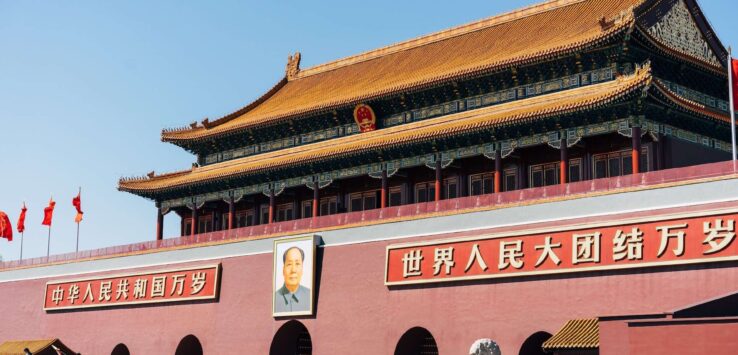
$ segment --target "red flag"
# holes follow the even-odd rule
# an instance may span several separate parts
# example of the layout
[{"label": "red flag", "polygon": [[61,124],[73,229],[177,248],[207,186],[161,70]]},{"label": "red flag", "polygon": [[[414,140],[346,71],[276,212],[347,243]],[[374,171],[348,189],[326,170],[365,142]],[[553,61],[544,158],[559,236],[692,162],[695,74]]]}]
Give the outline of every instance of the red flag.
[{"label": "red flag", "polygon": [[731,58],[732,77],[733,93],[733,106],[735,110],[738,110],[738,60],[734,59]]},{"label": "red flag", "polygon": [[17,229],[18,233],[23,233],[25,229],[25,221],[26,213],[27,209],[24,202],[17,224]]},{"label": "red flag", "polygon": [[77,197],[73,198],[72,202],[73,206],[77,209],[77,214],[75,218],[75,222],[78,223],[82,221],[83,213],[81,209],[81,192],[79,192]]},{"label": "red flag", "polygon": [[13,237],[13,232],[12,225],[9,219],[7,214],[1,211],[0,212],[0,238],[4,238],[8,240],[8,241],[12,241]]},{"label": "red flag", "polygon": [[44,208],[44,218],[42,224],[43,225],[51,226],[52,222],[53,212],[55,206],[55,202],[51,199],[50,199],[48,207]]}]

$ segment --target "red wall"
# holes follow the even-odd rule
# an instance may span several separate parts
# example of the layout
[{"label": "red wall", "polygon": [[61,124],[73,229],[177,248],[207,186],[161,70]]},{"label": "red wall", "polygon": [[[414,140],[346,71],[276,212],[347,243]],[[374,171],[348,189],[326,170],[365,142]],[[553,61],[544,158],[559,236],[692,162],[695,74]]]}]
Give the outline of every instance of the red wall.
[{"label": "red wall", "polygon": [[600,321],[600,355],[659,355],[692,354],[729,355],[738,354],[738,318],[669,319],[663,319],[619,320]]},{"label": "red wall", "polygon": [[[435,336],[441,354],[464,354],[477,338],[491,338],[499,343],[503,354],[517,354],[521,345],[527,337],[538,331],[554,333],[569,319],[604,315],[643,314],[673,309],[734,290],[738,284],[738,264],[733,263],[727,268],[712,266],[675,267],[623,272],[608,271],[568,276],[534,277],[437,285],[415,286],[388,289],[383,283],[385,242],[378,242],[323,248],[322,272],[317,303],[317,316],[301,319],[312,335],[314,354],[392,354],[397,341],[404,332],[415,325],[425,327]],[[272,254],[223,259],[221,294],[219,302],[119,308],[46,314],[42,309],[45,279],[0,284],[0,312],[4,324],[0,331],[0,340],[58,337],[71,347],[84,354],[107,354],[119,343],[125,343],[133,354],[173,354],[178,342],[186,335],[193,334],[199,338],[206,354],[239,352],[253,354],[268,354],[272,336],[285,321],[271,318]],[[688,343],[681,327],[657,328],[631,336],[632,351],[643,351],[649,343],[661,343],[676,336],[681,343]],[[721,334],[705,328],[705,333],[714,338]]]}]

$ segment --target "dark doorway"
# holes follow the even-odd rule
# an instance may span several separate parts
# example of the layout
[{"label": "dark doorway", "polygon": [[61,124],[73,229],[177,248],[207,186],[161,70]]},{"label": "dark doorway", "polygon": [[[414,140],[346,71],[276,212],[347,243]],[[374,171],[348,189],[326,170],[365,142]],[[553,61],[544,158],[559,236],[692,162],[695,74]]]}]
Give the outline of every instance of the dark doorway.
[{"label": "dark doorway", "polygon": [[188,335],[182,339],[177,347],[176,352],[175,350],[175,355],[203,355],[203,350],[201,344],[197,338],[193,335]]},{"label": "dark doorway", "polygon": [[438,355],[438,349],[434,338],[430,332],[424,328],[418,327],[414,327],[404,333],[398,342],[394,354],[397,355]]},{"label": "dark doorway", "polygon": [[546,355],[542,348],[542,344],[552,336],[550,333],[544,332],[537,332],[532,335],[526,339],[522,345],[520,350],[519,355]]},{"label": "dark doorway", "polygon": [[273,339],[270,349],[270,355],[312,355],[312,343],[310,335],[306,327],[298,321],[293,320],[284,324],[276,333]]},{"label": "dark doorway", "polygon": [[129,350],[125,344],[119,343],[121,344],[116,345],[113,350],[111,354],[112,355],[130,355],[130,354]]}]

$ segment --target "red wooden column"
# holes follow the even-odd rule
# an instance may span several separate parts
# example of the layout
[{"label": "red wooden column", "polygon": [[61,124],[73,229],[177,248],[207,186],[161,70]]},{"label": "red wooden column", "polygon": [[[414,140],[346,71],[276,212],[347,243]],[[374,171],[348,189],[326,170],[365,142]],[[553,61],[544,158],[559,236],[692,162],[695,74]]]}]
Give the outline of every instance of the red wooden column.
[{"label": "red wooden column", "polygon": [[163,240],[164,217],[164,216],[162,208],[157,208],[157,215],[156,236],[156,240]]},{"label": "red wooden column", "polygon": [[199,217],[198,213],[197,204],[196,201],[193,205],[192,212],[192,216],[191,231],[190,235],[193,236],[197,234],[198,228],[198,221]]},{"label": "red wooden column", "polygon": [[384,208],[387,207],[388,182],[387,171],[383,169],[381,177],[381,191],[380,204],[380,208]]},{"label": "red wooden column", "polygon": [[631,133],[632,135],[632,173],[636,174],[640,172],[640,159],[641,153],[640,155],[641,147],[641,127],[632,127]]},{"label": "red wooden column", "polygon": [[231,196],[228,202],[229,210],[229,215],[228,226],[227,226],[229,230],[234,228],[235,222],[235,201],[233,196]]},{"label": "red wooden column", "polygon": [[656,166],[656,170],[663,170],[665,165],[664,162],[664,154],[663,150],[664,146],[664,141],[663,143],[664,136],[660,133],[656,133],[657,140],[655,143],[655,147],[656,149],[655,154]]},{"label": "red wooden column", "polygon": [[498,193],[501,192],[501,186],[502,164],[502,160],[501,151],[498,146],[495,152],[494,171],[494,193]]},{"label": "red wooden column", "polygon": [[316,181],[315,183],[314,181],[313,192],[312,213],[312,217],[314,218],[319,216],[319,183]]},{"label": "red wooden column", "polygon": [[441,200],[442,172],[441,158],[439,156],[436,161],[435,170],[435,201],[437,202]]},{"label": "red wooden column", "polygon": [[269,202],[268,219],[267,223],[269,224],[273,223],[274,219],[275,207],[275,198],[274,189],[270,189]]},{"label": "red wooden column", "polygon": [[566,184],[568,181],[568,154],[567,139],[561,139],[560,144],[561,144],[560,149],[560,184]]}]

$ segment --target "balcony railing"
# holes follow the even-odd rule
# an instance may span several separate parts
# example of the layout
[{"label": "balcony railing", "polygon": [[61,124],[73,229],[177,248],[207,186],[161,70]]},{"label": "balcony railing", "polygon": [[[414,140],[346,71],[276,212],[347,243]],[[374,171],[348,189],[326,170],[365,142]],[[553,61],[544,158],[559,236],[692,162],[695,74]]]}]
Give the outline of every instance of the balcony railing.
[{"label": "balcony railing", "polygon": [[157,250],[208,244],[258,239],[277,236],[316,232],[322,230],[391,222],[390,221],[432,217],[438,215],[463,213],[494,208],[503,208],[522,203],[541,203],[554,200],[585,197],[592,194],[602,194],[694,183],[705,181],[738,177],[738,164],[728,161],[617,177],[600,179],[550,186],[444,200],[437,202],[418,203],[386,208],[301,219],[200,234],[110,247],[29,259],[8,261],[0,263],[0,269],[6,269],[54,263],[64,263],[72,261],[145,253]]}]

